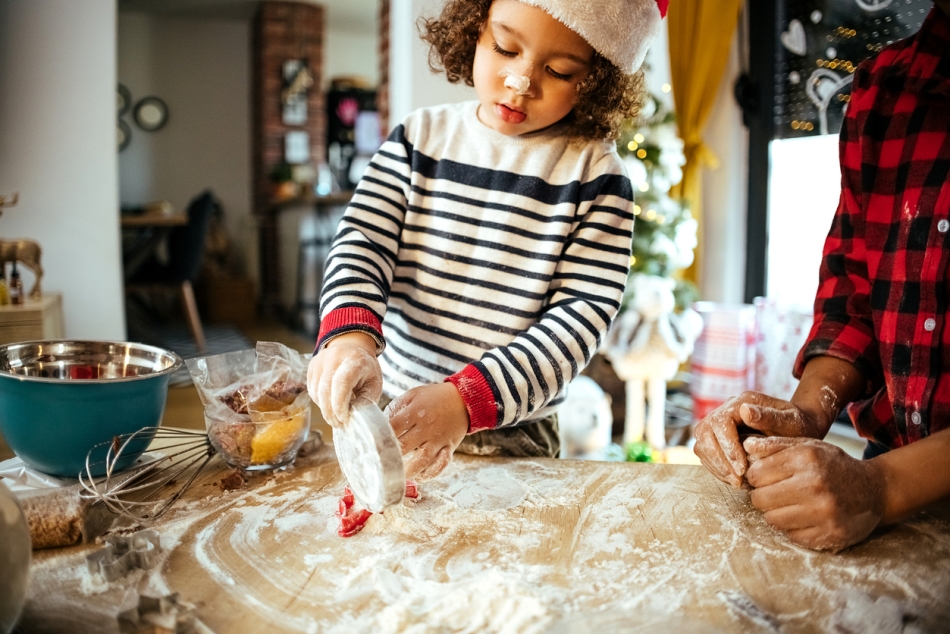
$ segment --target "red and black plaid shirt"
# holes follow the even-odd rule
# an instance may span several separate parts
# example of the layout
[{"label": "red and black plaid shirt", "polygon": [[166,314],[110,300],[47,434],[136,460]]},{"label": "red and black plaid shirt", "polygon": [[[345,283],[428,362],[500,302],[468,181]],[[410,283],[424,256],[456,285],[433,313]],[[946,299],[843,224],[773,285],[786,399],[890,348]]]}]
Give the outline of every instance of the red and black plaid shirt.
[{"label": "red and black plaid shirt", "polygon": [[840,135],[841,199],[825,245],[815,306],[815,323],[796,363],[795,375],[799,377],[808,358],[824,354],[852,362],[868,379],[867,394],[848,408],[854,425],[861,435],[894,449],[950,427],[950,231],[950,18],[935,6],[916,35],[893,44],[859,66],[855,73],[851,98]]}]

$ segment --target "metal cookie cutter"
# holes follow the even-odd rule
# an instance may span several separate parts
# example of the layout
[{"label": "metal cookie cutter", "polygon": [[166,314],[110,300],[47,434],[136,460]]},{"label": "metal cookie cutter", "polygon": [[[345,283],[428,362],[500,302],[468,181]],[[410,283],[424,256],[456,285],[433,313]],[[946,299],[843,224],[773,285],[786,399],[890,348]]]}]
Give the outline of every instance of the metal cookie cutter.
[{"label": "metal cookie cutter", "polygon": [[122,634],[155,634],[159,632],[169,634],[214,634],[196,617],[196,606],[179,599],[178,593],[158,597],[139,595],[138,606],[117,614],[119,630]]},{"label": "metal cookie cutter", "polygon": [[159,534],[153,530],[143,530],[127,536],[119,536],[108,538],[104,548],[87,556],[87,566],[90,573],[95,574],[100,574],[106,581],[111,582],[123,577],[136,568],[149,569],[155,566],[162,551]]}]

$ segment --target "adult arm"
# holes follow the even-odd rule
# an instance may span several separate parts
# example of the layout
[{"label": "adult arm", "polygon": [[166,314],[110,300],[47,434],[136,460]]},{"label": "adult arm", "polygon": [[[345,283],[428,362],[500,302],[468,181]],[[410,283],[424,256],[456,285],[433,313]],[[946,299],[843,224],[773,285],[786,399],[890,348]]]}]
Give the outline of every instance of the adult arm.
[{"label": "adult arm", "polygon": [[714,411],[697,424],[695,451],[709,471],[719,479],[737,488],[743,486],[748,463],[746,452],[741,443],[740,435],[759,433],[769,436],[822,439],[843,407],[863,392],[866,381],[854,365],[837,357],[820,356],[810,359],[806,366],[797,389],[789,402],[756,392],[745,392]]},{"label": "adult arm", "polygon": [[950,428],[921,440],[878,456],[869,462],[879,464],[885,483],[883,506],[882,525],[899,521],[925,508],[934,502],[950,496],[950,469],[947,464],[950,459]]},{"label": "adult arm", "polygon": [[755,488],[750,495],[753,505],[764,513],[764,518],[775,528],[785,531],[793,542],[811,548],[837,551],[864,540],[876,527],[901,520],[950,495],[950,470],[947,465],[950,448],[950,430],[944,430],[929,437],[866,461],[850,457],[837,447],[817,440],[796,438],[748,438],[744,445],[753,462],[747,473],[748,480]]},{"label": "adult arm", "polygon": [[[860,122],[873,102],[873,94],[866,89],[870,82],[867,70],[862,66],[856,71],[852,96],[839,138],[839,160],[842,172],[842,189],[838,206],[824,246],[814,310],[815,319],[807,340],[797,358],[793,374],[802,381],[790,404],[759,393],[746,392],[726,403],[697,424],[695,451],[707,468],[719,479],[736,487],[741,486],[748,463],[745,451],[739,440],[743,424],[768,435],[823,438],[840,409],[849,402],[876,391],[883,383],[879,353],[870,308],[871,287],[866,254]],[[795,409],[777,418],[763,414],[757,421],[752,418],[756,409],[788,410]],[[773,429],[773,420],[781,424]]]}]

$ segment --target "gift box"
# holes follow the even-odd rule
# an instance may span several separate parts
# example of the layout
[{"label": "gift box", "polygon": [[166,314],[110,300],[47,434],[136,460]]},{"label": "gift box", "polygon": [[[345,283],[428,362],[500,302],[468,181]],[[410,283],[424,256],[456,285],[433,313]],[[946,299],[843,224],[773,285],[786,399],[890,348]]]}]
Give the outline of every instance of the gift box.
[{"label": "gift box", "polygon": [[754,300],[756,315],[755,359],[755,390],[785,400],[790,400],[799,382],[791,374],[797,354],[804,344],[813,323],[813,312],[810,308],[780,303],[773,299],[759,297]]},{"label": "gift box", "polygon": [[699,420],[728,399],[755,387],[756,353],[756,309],[754,305],[707,302],[696,302],[693,307],[702,317],[704,326],[695,346],[692,358],[690,388],[693,398],[695,420]]}]

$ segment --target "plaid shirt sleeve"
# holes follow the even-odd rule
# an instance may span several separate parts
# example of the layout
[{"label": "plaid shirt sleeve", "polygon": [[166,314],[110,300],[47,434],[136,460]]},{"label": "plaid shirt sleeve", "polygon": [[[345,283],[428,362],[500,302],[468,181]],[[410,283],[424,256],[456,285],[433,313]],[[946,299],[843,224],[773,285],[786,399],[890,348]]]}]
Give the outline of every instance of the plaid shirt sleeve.
[{"label": "plaid shirt sleeve", "polygon": [[796,361],[794,375],[799,379],[808,360],[816,356],[833,356],[855,364],[868,380],[867,393],[872,393],[882,385],[882,369],[872,319],[870,303],[871,284],[869,276],[865,238],[861,165],[862,153],[858,119],[861,107],[866,101],[862,92],[870,82],[867,68],[859,67],[855,75],[850,106],[842,126],[839,139],[840,164],[842,173],[842,189],[837,210],[824,246],[818,289],[814,306],[815,319],[808,338]]},{"label": "plaid shirt sleeve", "polygon": [[856,365],[868,381],[866,394],[847,409],[860,434],[892,448],[905,445],[950,427],[950,283],[950,90],[950,16],[934,6],[917,35],[884,48],[879,55],[862,63],[855,72],[848,110],[840,136],[841,199],[825,245],[815,306],[815,323],[794,367],[799,378],[808,360],[819,355],[835,356]]}]

